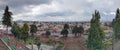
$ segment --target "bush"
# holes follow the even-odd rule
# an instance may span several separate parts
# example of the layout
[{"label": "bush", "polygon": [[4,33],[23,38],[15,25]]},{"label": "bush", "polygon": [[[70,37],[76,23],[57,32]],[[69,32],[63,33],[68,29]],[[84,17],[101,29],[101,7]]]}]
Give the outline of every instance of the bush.
[{"label": "bush", "polygon": [[57,42],[61,45],[64,45],[64,42],[63,41],[59,41]]},{"label": "bush", "polygon": [[55,50],[62,50],[62,47],[64,47],[60,45],[58,46],[57,46]]},{"label": "bush", "polygon": [[50,39],[48,40],[50,41],[46,42],[47,43],[45,44],[52,45],[54,41]]},{"label": "bush", "polygon": [[28,44],[36,44],[36,41],[32,39],[28,38],[26,42]]},{"label": "bush", "polygon": [[108,41],[103,43],[106,45],[112,45],[112,42],[110,41]]}]

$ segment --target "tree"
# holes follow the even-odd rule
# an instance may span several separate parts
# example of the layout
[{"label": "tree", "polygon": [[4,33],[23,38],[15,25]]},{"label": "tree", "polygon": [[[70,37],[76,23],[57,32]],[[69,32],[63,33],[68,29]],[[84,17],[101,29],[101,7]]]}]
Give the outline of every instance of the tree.
[{"label": "tree", "polygon": [[4,11],[4,13],[2,19],[2,24],[6,26],[7,30],[7,34],[8,32],[8,27],[12,26],[12,16],[11,18],[12,12],[9,11],[9,7],[7,5]]},{"label": "tree", "polygon": [[74,33],[76,38],[78,32],[78,28],[77,25],[73,27],[72,31],[73,35]]},{"label": "tree", "polygon": [[46,36],[49,37],[51,35],[50,31],[47,30],[46,32]]},{"label": "tree", "polygon": [[22,34],[22,38],[24,41],[25,43],[26,41],[29,36],[29,25],[26,23],[25,22],[21,29]]},{"label": "tree", "polygon": [[90,50],[104,50],[104,44],[102,42],[103,38],[104,40],[105,34],[101,28],[100,27],[100,16],[99,11],[95,10],[95,14],[91,15],[93,16],[91,20],[91,23],[89,31],[88,40],[87,46],[89,49]]},{"label": "tree", "polygon": [[21,34],[20,28],[16,22],[14,22],[14,24],[12,26],[11,32],[13,33],[14,37],[20,38],[20,34]]},{"label": "tree", "polygon": [[114,40],[119,40],[120,38],[120,12],[119,7],[116,12],[116,16],[114,20],[113,18],[112,25],[114,33],[114,37],[112,37],[116,39]]},{"label": "tree", "polygon": [[61,34],[62,36],[63,34],[63,38],[65,36],[64,29],[62,29]]},{"label": "tree", "polygon": [[66,29],[62,29],[61,34],[64,36],[62,37],[67,37],[68,35],[68,30]]},{"label": "tree", "polygon": [[79,26],[81,27],[78,27],[78,31],[77,31],[79,35],[80,33],[80,37],[82,32],[83,34],[84,30],[83,26]]},{"label": "tree", "polygon": [[32,37],[34,37],[34,33],[38,32],[37,31],[37,26],[35,24],[31,24],[33,25],[30,25],[30,32]]},{"label": "tree", "polygon": [[69,25],[68,24],[64,24],[64,29],[69,29]]}]

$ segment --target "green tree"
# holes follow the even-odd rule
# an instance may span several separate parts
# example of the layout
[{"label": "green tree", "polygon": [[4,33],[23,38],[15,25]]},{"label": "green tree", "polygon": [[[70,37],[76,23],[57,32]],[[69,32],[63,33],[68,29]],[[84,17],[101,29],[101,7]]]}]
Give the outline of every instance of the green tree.
[{"label": "green tree", "polygon": [[84,31],[84,30],[83,26],[79,26],[81,27],[78,27],[78,31],[77,31],[80,36],[81,36],[81,35]]},{"label": "green tree", "polygon": [[30,32],[32,37],[34,37],[34,33],[38,32],[37,31],[37,26],[35,24],[31,24],[33,25],[30,25]]},{"label": "green tree", "polygon": [[119,7],[116,12],[116,16],[114,20],[113,18],[112,25],[114,33],[114,36],[115,40],[119,40],[120,38],[120,12]]},{"label": "green tree", "polygon": [[100,28],[100,16],[99,11],[95,10],[95,14],[91,15],[93,16],[91,20],[91,23],[89,31],[88,40],[87,46],[89,49],[90,50],[104,50],[104,44],[102,42],[103,38],[104,40],[105,35],[104,31]]},{"label": "green tree", "polygon": [[11,18],[12,13],[9,11],[9,7],[7,5],[4,11],[4,13],[2,19],[2,24],[6,26],[7,30],[7,34],[8,32],[8,27],[11,27],[12,25],[12,16]]},{"label": "green tree", "polygon": [[46,36],[49,37],[51,35],[50,31],[47,30],[46,32]]},{"label": "green tree", "polygon": [[66,29],[62,29],[61,34],[64,36],[62,37],[67,37],[68,35],[68,30]]},{"label": "green tree", "polygon": [[28,39],[29,35],[29,25],[26,23],[25,22],[21,29],[22,34],[22,38],[24,41],[25,43],[27,39]]},{"label": "green tree", "polygon": [[21,31],[19,26],[15,21],[14,24],[13,23],[11,31],[15,37],[20,38]]},{"label": "green tree", "polygon": [[64,24],[64,29],[69,29],[69,25],[68,24]]},{"label": "green tree", "polygon": [[73,27],[72,31],[73,35],[74,33],[76,38],[78,32],[78,28],[77,25]]}]

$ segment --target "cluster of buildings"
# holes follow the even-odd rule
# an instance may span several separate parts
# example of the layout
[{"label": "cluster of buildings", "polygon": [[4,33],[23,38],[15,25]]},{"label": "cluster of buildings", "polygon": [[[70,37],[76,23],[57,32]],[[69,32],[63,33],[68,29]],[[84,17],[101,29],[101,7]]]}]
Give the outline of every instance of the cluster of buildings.
[{"label": "cluster of buildings", "polygon": [[[72,36],[73,35],[71,31],[72,31],[72,27],[76,25],[79,26],[83,26],[84,30],[84,33],[87,34],[88,32],[89,27],[90,29],[90,22],[27,22],[29,25],[34,24],[32,23],[36,24],[37,28],[37,33],[36,31],[35,35],[41,35],[45,34],[46,30],[48,30],[52,33],[50,34],[53,35],[60,36],[60,33],[64,26],[64,24],[68,24],[69,26],[69,32]],[[113,34],[111,27],[109,27],[110,23],[108,22],[106,23],[101,23],[101,28],[105,30],[103,31],[106,32],[106,37],[109,37],[107,38],[109,39],[106,38],[105,41],[107,41],[111,40],[112,36],[112,32]],[[5,34],[7,30],[6,31],[6,27],[1,24],[3,23],[0,23],[0,35]],[[24,26],[22,25],[26,22],[16,22],[21,26]],[[9,26],[8,31],[8,33],[11,34],[11,29]]]},{"label": "cluster of buildings", "polygon": [[[52,33],[50,34],[53,35],[55,34],[59,36],[62,29],[63,29],[64,25],[64,24],[68,24],[70,29],[69,28],[69,33],[73,33],[70,31],[72,31],[72,27],[76,25],[79,26],[83,26],[85,34],[86,33],[88,33],[88,29],[90,28],[90,22],[32,22],[28,21],[25,21],[21,22],[16,22],[21,26],[26,22],[30,25],[34,23],[36,24],[37,28],[37,32],[34,34],[37,35],[45,34],[46,30],[48,30]],[[106,29],[105,32],[110,33],[112,32],[112,29],[107,25],[110,25],[110,22],[106,22],[108,23],[101,23],[101,27],[104,29]],[[6,30],[7,32],[5,25],[4,27],[0,21],[0,34],[6,33]],[[8,31],[8,33],[11,34],[11,29],[9,26]],[[108,36],[108,35],[107,34],[107,36]]]}]

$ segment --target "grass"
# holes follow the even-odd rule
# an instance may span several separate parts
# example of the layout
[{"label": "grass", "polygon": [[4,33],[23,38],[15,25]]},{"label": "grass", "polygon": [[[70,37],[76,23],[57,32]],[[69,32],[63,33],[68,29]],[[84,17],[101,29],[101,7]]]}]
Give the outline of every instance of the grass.
[{"label": "grass", "polygon": [[60,45],[56,47],[55,50],[62,50],[62,47],[64,47]]}]

